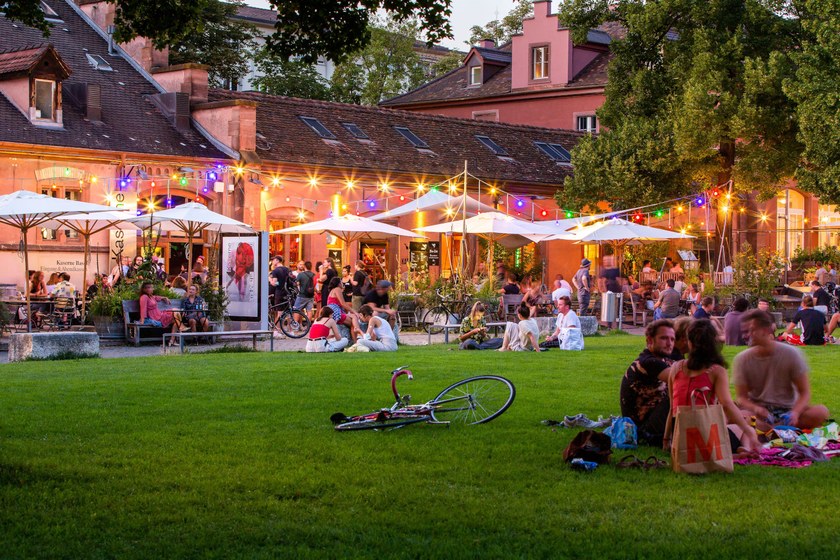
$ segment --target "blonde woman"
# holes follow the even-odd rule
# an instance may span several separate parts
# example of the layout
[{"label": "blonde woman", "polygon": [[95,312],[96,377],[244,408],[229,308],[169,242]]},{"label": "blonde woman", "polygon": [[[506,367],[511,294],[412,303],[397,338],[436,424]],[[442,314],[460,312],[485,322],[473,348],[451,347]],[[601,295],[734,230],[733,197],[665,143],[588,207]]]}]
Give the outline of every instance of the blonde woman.
[{"label": "blonde woman", "polygon": [[500,349],[504,341],[500,338],[489,338],[484,317],[486,310],[485,305],[478,300],[472,307],[471,311],[462,321],[459,333],[460,347],[461,350],[479,350]]}]

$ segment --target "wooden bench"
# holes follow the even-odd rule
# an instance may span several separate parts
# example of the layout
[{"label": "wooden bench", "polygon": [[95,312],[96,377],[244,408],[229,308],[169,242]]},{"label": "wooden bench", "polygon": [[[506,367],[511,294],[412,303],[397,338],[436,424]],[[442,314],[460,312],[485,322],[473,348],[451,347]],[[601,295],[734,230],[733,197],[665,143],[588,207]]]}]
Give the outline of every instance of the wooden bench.
[{"label": "wooden bench", "polygon": [[177,338],[179,341],[179,345],[182,355],[184,352],[184,347],[185,339],[201,337],[205,337],[214,339],[223,338],[244,337],[251,336],[253,349],[257,351],[257,337],[262,335],[268,336],[270,343],[270,351],[273,352],[273,330],[241,330],[241,331],[197,332],[167,332],[162,335],[163,345],[163,353],[166,354],[167,350],[167,339]]},{"label": "wooden bench", "polygon": [[[170,328],[164,328],[151,326],[140,323],[140,312],[138,300],[122,300],[124,326],[124,330],[126,341],[131,343],[135,346],[139,346],[141,342],[158,342],[163,334],[170,331]],[[162,311],[181,308],[181,299],[170,300],[169,304],[162,302],[158,302],[158,309]]]}]

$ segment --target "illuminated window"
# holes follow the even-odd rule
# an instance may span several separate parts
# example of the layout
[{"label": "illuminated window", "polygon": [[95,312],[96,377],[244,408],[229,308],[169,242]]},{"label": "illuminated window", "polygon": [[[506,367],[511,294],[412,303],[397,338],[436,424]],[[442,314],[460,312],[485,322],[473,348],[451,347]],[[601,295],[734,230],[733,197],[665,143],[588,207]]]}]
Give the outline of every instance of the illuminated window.
[{"label": "illuminated window", "polygon": [[548,46],[532,47],[532,79],[537,80],[549,78],[549,50]]}]

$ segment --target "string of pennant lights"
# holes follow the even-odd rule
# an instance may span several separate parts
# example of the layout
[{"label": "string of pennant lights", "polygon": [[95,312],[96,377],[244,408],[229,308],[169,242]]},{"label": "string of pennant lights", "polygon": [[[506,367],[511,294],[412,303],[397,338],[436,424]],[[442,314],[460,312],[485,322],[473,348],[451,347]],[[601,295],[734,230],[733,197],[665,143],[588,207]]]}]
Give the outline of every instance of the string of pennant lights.
[{"label": "string of pennant lights", "polygon": [[[285,188],[285,181],[302,182],[313,189],[328,184],[336,184],[336,180],[324,180],[313,174],[302,181],[285,177],[281,174],[239,165],[231,166],[219,164],[201,171],[183,167],[169,175],[149,175],[142,164],[136,164],[128,173],[114,177],[102,177],[67,167],[56,166],[52,177],[42,178],[39,182],[52,180],[50,188],[54,191],[67,180],[78,181],[79,193],[86,185],[105,184],[106,202],[112,204],[117,194],[133,190],[138,193],[150,187],[151,193],[145,201],[146,211],[157,211],[157,197],[163,198],[161,206],[168,208],[174,205],[173,189],[194,192],[196,202],[203,202],[206,195],[242,188],[245,180],[260,187],[266,193]],[[666,201],[613,212],[609,214],[640,224],[659,225],[685,233],[704,232],[711,237],[712,211],[725,215],[736,214],[754,217],[763,225],[771,219],[768,213],[749,210],[738,195],[733,193],[730,181],[694,194]],[[430,191],[442,191],[454,197],[463,195],[465,171],[440,181],[407,183],[385,180],[374,183],[348,179],[338,182],[338,190],[360,198],[340,203],[341,212],[354,212],[358,215],[376,210],[388,212]],[[469,195],[486,196],[494,207],[503,212],[533,221],[546,221],[584,217],[588,214],[574,209],[552,208],[539,204],[537,196],[512,193],[467,173],[467,179],[474,182],[467,187]],[[285,202],[299,208],[298,217],[304,222],[308,214],[307,207],[317,208],[319,203],[331,206],[332,198],[286,195]],[[458,207],[444,208],[444,214],[451,219],[458,218]],[[229,172],[235,179],[230,185],[224,181]],[[137,214],[143,214],[138,200]]]}]

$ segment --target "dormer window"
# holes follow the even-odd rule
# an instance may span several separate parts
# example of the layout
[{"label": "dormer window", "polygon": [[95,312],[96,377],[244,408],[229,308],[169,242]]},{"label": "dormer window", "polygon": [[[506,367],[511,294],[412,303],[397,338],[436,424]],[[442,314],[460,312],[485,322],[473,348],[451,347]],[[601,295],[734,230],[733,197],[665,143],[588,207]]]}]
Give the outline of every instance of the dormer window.
[{"label": "dormer window", "polygon": [[34,79],[34,119],[44,121],[55,122],[56,90],[56,82],[50,80]]},{"label": "dormer window", "polygon": [[532,69],[532,79],[535,80],[549,79],[549,47],[545,44],[544,46],[532,47],[531,51]]},{"label": "dormer window", "polygon": [[482,83],[482,65],[471,66],[469,70],[470,80],[470,86],[480,86]]}]

